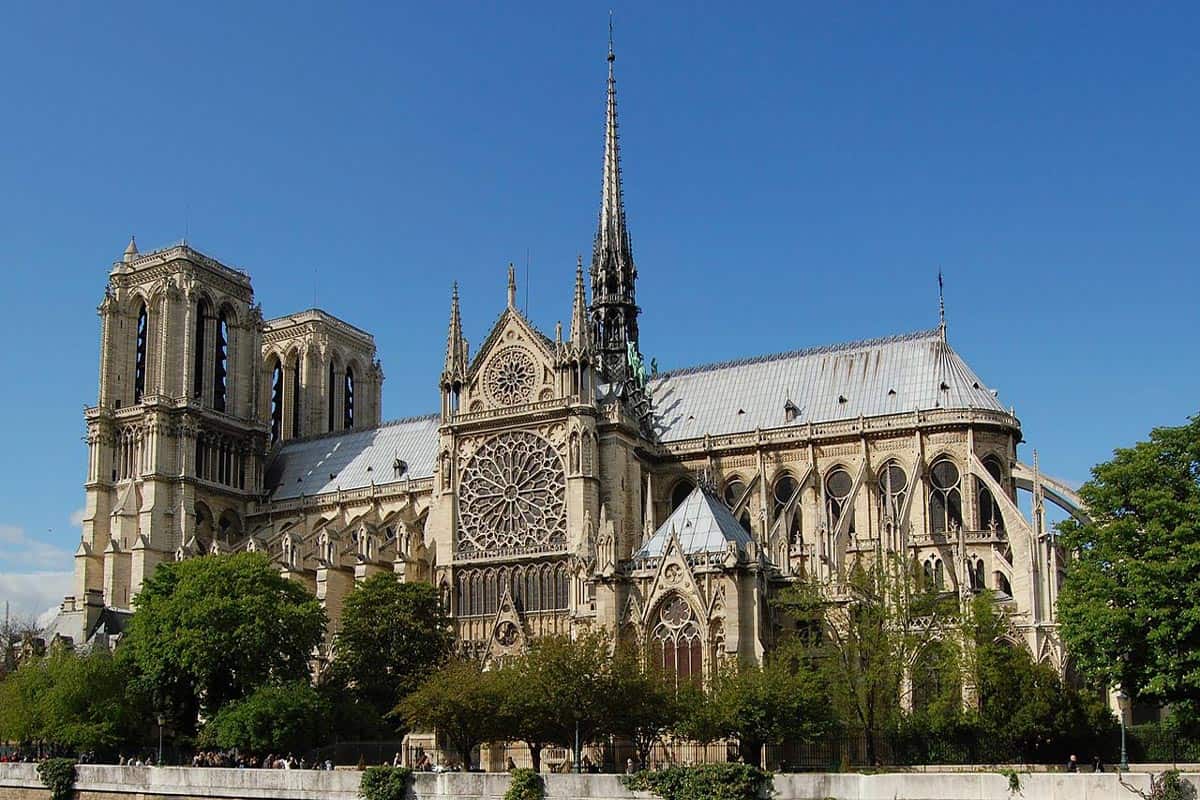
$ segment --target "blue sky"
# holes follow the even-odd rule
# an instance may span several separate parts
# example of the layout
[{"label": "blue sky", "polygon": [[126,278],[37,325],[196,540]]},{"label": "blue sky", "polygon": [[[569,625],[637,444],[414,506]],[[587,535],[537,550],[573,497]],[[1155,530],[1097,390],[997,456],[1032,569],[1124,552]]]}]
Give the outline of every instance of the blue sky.
[{"label": "blue sky", "polygon": [[[936,324],[936,271],[944,269],[951,343],[1016,412],[1046,471],[1078,482],[1113,449],[1200,410],[1196,348],[1200,194],[1197,5],[975,3],[616,5],[617,65],[627,208],[640,274],[643,350],[664,368],[929,327]],[[86,464],[81,409],[96,400],[98,304],[108,269],[133,232],[146,250],[181,240],[249,272],[267,316],[318,305],[374,333],[385,369],[384,414],[396,417],[436,410],[450,282],[460,281],[466,334],[478,344],[503,304],[506,263],[518,263],[532,318],[547,330],[569,315],[575,256],[590,249],[600,188],[607,4],[71,4],[13,4],[0,27],[0,261],[5,279],[0,305],[10,337],[0,356],[7,387],[0,399],[8,455],[0,462],[0,596],[27,610],[46,608],[67,588]]]}]

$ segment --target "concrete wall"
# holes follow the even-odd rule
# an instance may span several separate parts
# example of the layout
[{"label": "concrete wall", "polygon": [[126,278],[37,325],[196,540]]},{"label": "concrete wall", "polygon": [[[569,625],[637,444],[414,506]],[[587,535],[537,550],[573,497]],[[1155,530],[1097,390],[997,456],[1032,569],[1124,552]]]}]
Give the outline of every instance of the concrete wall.
[{"label": "concrete wall", "polygon": [[[221,798],[237,800],[357,800],[361,773],[348,770],[329,772],[289,770],[255,770],[129,767],[82,765],[77,768],[78,800],[169,800]],[[951,773],[830,774],[826,773],[775,775],[773,800],[1013,800],[1006,777],[997,773],[959,772]],[[1137,794],[1120,784],[1118,774],[1022,773],[1021,800],[1137,800]],[[415,776],[414,800],[501,800],[509,785],[509,775],[501,773],[421,774]],[[626,790],[616,775],[546,775],[545,780],[549,800],[647,800],[654,795]],[[0,800],[50,800],[32,764],[0,764]],[[1150,774],[1131,773],[1122,777],[1127,784],[1143,791],[1149,791]],[[1200,788],[1200,772],[1185,775],[1192,784]]]}]

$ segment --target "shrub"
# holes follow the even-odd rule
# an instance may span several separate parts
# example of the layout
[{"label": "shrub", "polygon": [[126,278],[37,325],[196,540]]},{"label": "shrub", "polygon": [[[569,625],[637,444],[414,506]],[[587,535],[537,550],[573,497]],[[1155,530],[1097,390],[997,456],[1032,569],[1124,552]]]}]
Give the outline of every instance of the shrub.
[{"label": "shrub", "polygon": [[412,772],[408,767],[377,766],[368,768],[363,771],[360,786],[360,796],[365,800],[404,800]]},{"label": "shrub", "polygon": [[544,800],[545,796],[544,784],[539,773],[527,768],[519,768],[511,771],[511,784],[504,796],[504,800]]},{"label": "shrub", "polygon": [[772,780],[770,774],[750,765],[737,763],[699,765],[694,767],[671,767],[662,771],[650,772],[645,771],[622,777],[622,783],[629,789],[652,792],[665,800],[757,800],[762,789]]},{"label": "shrub", "polygon": [[38,764],[37,771],[42,783],[50,790],[52,800],[71,800],[74,793],[73,789],[75,778],[75,760],[68,758],[50,758]]},{"label": "shrub", "polygon": [[1164,773],[1156,780],[1152,780],[1152,788],[1148,796],[1148,800],[1195,800],[1197,794],[1195,788],[1189,783],[1182,779],[1178,770],[1172,770]]}]

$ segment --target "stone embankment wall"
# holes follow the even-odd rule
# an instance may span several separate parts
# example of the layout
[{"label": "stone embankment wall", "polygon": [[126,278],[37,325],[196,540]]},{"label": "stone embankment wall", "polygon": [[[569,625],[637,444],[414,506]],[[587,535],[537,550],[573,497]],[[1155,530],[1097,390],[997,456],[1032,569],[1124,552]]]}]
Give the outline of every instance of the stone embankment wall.
[{"label": "stone embankment wall", "polygon": [[[353,771],[248,770],[169,767],[162,768],[79,765],[76,786],[78,800],[324,800],[358,800],[360,773]],[[859,774],[808,773],[779,775],[774,777],[773,800],[1012,800],[1007,777],[993,772],[915,772],[867,775]],[[1021,800],[1141,800],[1133,788],[1147,793],[1151,784],[1149,773],[1066,774],[1041,772],[1021,775]],[[413,800],[501,800],[510,783],[505,773],[416,774]],[[545,775],[548,800],[647,800],[654,795],[626,790],[616,775],[556,775]],[[0,800],[50,800],[32,764],[0,764]],[[1200,789],[1200,773],[1188,773],[1185,777]]]}]

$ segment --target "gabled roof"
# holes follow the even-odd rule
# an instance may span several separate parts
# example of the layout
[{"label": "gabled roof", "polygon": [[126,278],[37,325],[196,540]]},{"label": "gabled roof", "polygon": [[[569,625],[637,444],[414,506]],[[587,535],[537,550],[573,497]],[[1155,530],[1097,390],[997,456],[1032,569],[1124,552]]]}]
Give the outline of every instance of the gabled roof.
[{"label": "gabled roof", "polygon": [[726,551],[730,543],[734,543],[742,554],[750,541],[750,536],[732,514],[725,504],[698,486],[683,501],[636,554],[635,558],[661,557],[666,551],[672,535],[677,536],[684,554]]},{"label": "gabled roof", "polygon": [[[668,441],[781,427],[938,408],[972,408],[1005,411],[999,401],[941,336],[938,328],[913,333],[701,366],[661,374],[648,381],[658,420],[656,427],[662,440]],[[794,419],[788,420],[788,402],[795,406]]]},{"label": "gabled roof", "polygon": [[340,488],[345,490],[397,482],[392,465],[397,457],[407,463],[405,478],[417,479],[432,476],[436,462],[439,420],[437,414],[388,422],[378,427],[285,442],[271,461],[267,471],[266,486],[274,501],[335,491]]}]

